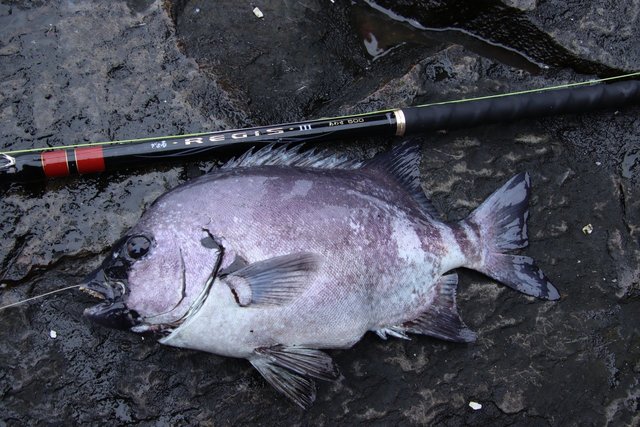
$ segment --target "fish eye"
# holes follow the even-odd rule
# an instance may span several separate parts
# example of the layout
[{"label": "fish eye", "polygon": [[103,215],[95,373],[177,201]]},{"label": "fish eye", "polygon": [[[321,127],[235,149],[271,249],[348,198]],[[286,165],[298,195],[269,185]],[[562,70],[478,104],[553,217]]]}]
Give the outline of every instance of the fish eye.
[{"label": "fish eye", "polygon": [[133,259],[138,259],[142,257],[147,254],[149,250],[151,245],[151,241],[145,236],[137,235],[138,236],[133,236],[128,239],[126,245],[127,254]]}]

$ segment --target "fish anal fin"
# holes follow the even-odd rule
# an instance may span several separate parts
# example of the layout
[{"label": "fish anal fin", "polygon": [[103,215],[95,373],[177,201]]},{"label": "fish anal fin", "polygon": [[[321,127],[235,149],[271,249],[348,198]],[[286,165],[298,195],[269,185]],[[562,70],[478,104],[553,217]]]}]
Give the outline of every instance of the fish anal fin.
[{"label": "fish anal fin", "polygon": [[388,336],[408,340],[412,339],[406,334],[407,330],[405,327],[401,326],[387,326],[389,327],[381,328],[374,331],[378,336],[384,340],[386,340]]},{"label": "fish anal fin", "polygon": [[319,350],[300,347],[277,345],[272,347],[259,348],[254,351],[254,355],[249,359],[252,364],[274,388],[288,397],[305,410],[315,401],[315,384],[312,378],[316,378],[324,380],[334,380],[340,375],[331,358],[325,353]]},{"label": "fish anal fin", "polygon": [[427,335],[446,340],[457,342],[473,342],[476,338],[476,334],[465,325],[458,313],[456,303],[456,288],[458,280],[456,272],[441,277],[436,284],[435,289],[436,294],[432,302],[418,318],[404,323],[403,326],[408,332]]},{"label": "fish anal fin", "polygon": [[242,307],[260,305],[283,305],[289,303],[304,291],[310,283],[310,277],[319,267],[320,259],[318,255],[310,253],[297,253],[288,255],[280,256],[253,263],[221,278],[231,289],[238,304]]}]

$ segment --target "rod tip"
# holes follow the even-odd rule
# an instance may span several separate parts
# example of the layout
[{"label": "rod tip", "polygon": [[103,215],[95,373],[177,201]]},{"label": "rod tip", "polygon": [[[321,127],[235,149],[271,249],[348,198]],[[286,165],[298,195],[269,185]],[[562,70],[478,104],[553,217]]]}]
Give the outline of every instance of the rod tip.
[{"label": "rod tip", "polygon": [[15,158],[4,153],[0,153],[0,173],[3,172],[10,172],[11,168],[15,167],[16,163],[16,159]]}]

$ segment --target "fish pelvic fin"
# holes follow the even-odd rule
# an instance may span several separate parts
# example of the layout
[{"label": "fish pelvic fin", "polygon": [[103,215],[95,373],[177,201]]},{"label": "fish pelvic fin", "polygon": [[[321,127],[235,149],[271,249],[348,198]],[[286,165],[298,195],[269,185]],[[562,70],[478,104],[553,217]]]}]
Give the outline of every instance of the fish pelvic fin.
[{"label": "fish pelvic fin", "polygon": [[316,395],[316,388],[313,378],[325,380],[334,380],[338,378],[339,372],[332,360],[327,354],[319,350],[300,347],[278,345],[271,347],[257,348],[249,360],[265,379],[277,390],[286,396],[303,409],[307,409],[314,402]]},{"label": "fish pelvic fin", "polygon": [[528,208],[530,193],[530,176],[526,173],[520,173],[512,178],[488,198],[466,219],[459,223],[459,228],[466,237],[468,242],[476,241],[475,247],[479,254],[466,254],[469,259],[473,260],[468,267],[478,271],[524,294],[547,300],[556,300],[560,297],[558,291],[530,257],[509,254],[509,252],[526,247],[528,243],[527,230]]}]

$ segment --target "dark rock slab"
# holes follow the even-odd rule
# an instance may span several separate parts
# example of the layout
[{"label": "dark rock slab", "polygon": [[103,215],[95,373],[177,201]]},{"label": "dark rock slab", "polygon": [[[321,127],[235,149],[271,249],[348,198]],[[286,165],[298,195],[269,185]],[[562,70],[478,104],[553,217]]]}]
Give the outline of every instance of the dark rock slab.
[{"label": "dark rock slab", "polygon": [[[637,424],[640,401],[640,204],[640,108],[571,116],[423,135],[423,186],[445,218],[458,221],[510,176],[526,169],[533,179],[529,254],[535,258],[563,295],[557,303],[526,298],[473,272],[462,271],[458,296],[462,317],[479,335],[477,343],[462,346],[418,336],[411,341],[382,341],[369,334],[351,350],[330,352],[343,371],[339,382],[320,384],[316,405],[304,413],[273,391],[246,362],[160,346],[152,340],[91,325],[80,316],[90,299],[73,291],[0,313],[0,425],[49,424],[125,424],[156,425],[260,423],[273,425],[356,423],[461,425],[612,425]],[[593,78],[575,73],[603,74],[639,68],[637,13],[632,2],[621,2],[612,10],[606,2],[486,2],[486,9],[463,11],[461,2],[423,1],[406,11],[402,2],[376,2],[432,27],[454,25],[472,35],[464,39],[459,33],[425,34],[358,1],[354,6],[323,1],[269,3],[177,1],[126,0],[118,2],[0,1],[0,145],[9,149],[188,132],[292,120],[520,90]],[[211,166],[217,158],[187,165],[163,165],[38,185],[2,187],[0,305],[79,282],[157,195]],[[335,150],[363,158],[392,145],[392,139],[376,138],[327,144]],[[508,44],[546,68],[512,62],[480,41]],[[515,41],[494,29],[498,22],[529,36]],[[251,11],[257,4],[266,16],[259,20]],[[484,405],[476,412],[467,405],[471,400]]]}]

